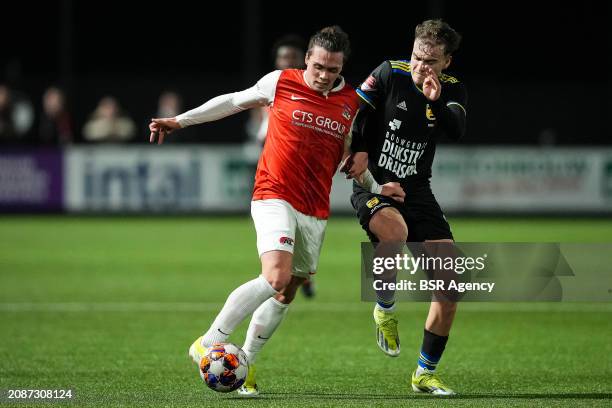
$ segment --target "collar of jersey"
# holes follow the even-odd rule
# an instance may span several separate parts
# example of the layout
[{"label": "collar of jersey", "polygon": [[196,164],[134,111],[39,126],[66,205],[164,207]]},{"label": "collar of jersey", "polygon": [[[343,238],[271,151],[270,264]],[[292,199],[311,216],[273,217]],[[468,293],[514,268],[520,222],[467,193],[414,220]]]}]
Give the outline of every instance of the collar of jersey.
[{"label": "collar of jersey", "polygon": [[407,64],[408,66],[408,71],[406,71],[408,74],[412,83],[412,85],[417,92],[424,95],[423,92],[422,88],[419,88],[414,81],[412,77],[411,65],[408,60],[400,60],[403,62]]},{"label": "collar of jersey", "polygon": [[[340,83],[329,91],[321,94],[326,97],[327,97],[330,92],[337,92],[343,89],[345,85],[345,81],[343,77],[339,74]],[[305,77],[305,70],[303,70],[303,79],[305,83],[309,88],[318,93],[318,91],[315,91],[308,83]]]}]

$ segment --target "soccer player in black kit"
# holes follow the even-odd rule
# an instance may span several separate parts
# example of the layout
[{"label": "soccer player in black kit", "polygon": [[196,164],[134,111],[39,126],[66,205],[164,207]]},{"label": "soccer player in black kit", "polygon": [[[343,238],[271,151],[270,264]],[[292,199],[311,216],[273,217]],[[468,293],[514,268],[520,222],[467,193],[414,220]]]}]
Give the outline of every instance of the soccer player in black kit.
[{"label": "soccer player in black kit", "polygon": [[[462,37],[443,20],[427,20],[416,27],[411,60],[388,60],[379,65],[361,85],[357,92],[362,100],[362,107],[353,126],[352,161],[346,170],[350,176],[358,175],[368,167],[377,184],[399,181],[405,192],[404,203],[368,191],[355,184],[351,201],[357,212],[361,224],[371,241],[383,243],[414,242],[453,242],[453,236],[444,215],[431,190],[430,179],[436,144],[442,136],[456,141],[464,134],[466,119],[466,91],[463,84],[455,77],[441,73],[451,64],[452,56],[458,47]],[[440,395],[451,395],[455,392],[442,382],[435,371],[446,344],[457,306],[455,301],[432,301],[425,325],[424,336],[417,367],[412,375],[411,384],[414,391]],[[374,310],[378,346],[389,356],[399,356],[400,345],[395,312],[393,291],[377,291],[377,303]]]}]

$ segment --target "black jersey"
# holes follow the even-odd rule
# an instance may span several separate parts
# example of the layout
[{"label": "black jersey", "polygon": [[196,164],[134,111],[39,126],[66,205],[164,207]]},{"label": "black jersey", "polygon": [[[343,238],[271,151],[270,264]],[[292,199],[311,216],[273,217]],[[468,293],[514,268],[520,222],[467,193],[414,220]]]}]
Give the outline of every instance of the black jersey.
[{"label": "black jersey", "polygon": [[[410,62],[403,60],[384,61],[361,85],[356,91],[365,103],[353,124],[353,151],[367,151],[369,158],[369,169],[379,184],[395,181],[400,182],[408,194],[429,187],[436,142],[440,136],[445,134],[453,140],[463,133],[465,125],[466,92],[462,83],[454,77],[444,74],[439,77],[441,85],[441,97],[435,102],[430,102],[412,80]],[[457,120],[457,116],[461,116],[461,120]]]}]

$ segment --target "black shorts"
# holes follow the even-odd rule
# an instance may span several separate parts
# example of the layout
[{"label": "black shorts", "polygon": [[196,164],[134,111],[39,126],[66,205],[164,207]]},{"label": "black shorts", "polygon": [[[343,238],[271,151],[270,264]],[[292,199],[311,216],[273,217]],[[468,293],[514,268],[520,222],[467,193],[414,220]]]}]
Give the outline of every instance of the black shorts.
[{"label": "black shorts", "polygon": [[453,239],[450,227],[430,188],[424,189],[415,194],[407,195],[403,204],[385,196],[371,193],[356,187],[351,197],[351,203],[356,211],[361,225],[372,242],[378,242],[377,238],[369,229],[369,223],[373,215],[383,208],[390,207],[396,208],[402,216],[408,228],[408,242],[422,242],[426,240]]}]

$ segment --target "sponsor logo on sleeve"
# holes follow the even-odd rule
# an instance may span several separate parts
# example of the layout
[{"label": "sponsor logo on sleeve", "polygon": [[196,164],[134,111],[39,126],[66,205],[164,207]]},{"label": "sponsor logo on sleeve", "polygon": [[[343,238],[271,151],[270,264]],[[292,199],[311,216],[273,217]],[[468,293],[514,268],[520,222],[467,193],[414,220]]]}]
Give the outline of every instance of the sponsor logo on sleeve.
[{"label": "sponsor logo on sleeve", "polygon": [[361,90],[366,92],[368,91],[372,91],[376,90],[376,79],[372,76],[371,75],[361,84],[360,88]]},{"label": "sponsor logo on sleeve", "polygon": [[373,198],[366,202],[366,206],[371,209],[377,205],[380,201],[377,197],[373,197]]}]

